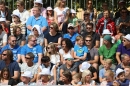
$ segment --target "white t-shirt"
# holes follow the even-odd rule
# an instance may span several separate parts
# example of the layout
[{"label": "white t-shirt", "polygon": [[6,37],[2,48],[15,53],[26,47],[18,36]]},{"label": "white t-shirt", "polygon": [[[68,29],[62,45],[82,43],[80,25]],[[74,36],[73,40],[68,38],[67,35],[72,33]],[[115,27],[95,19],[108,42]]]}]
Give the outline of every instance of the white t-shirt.
[{"label": "white t-shirt", "polygon": [[58,23],[63,22],[64,22],[65,17],[66,13],[66,11],[70,8],[66,7],[65,6],[64,10],[61,10],[57,7],[55,8],[54,9],[54,10],[57,14],[58,19]]},{"label": "white t-shirt", "polygon": [[66,57],[72,57],[73,58],[71,55],[71,51],[75,49],[73,48],[72,47],[70,51],[67,52],[69,53],[65,53],[63,49],[60,49],[59,52],[62,56],[63,55],[64,60]]},{"label": "white t-shirt", "polygon": [[3,30],[2,33],[0,35],[0,46],[4,45],[2,44],[6,42],[7,44],[7,35]]},{"label": "white t-shirt", "polygon": [[14,13],[15,12],[20,14],[20,19],[23,25],[24,24],[25,24],[30,15],[28,11],[24,9],[24,11],[23,12],[19,12],[19,10],[17,9],[12,12]]},{"label": "white t-shirt", "polygon": [[51,63],[55,64],[59,62],[60,62],[60,55],[56,54],[58,55],[51,55],[50,58]]}]

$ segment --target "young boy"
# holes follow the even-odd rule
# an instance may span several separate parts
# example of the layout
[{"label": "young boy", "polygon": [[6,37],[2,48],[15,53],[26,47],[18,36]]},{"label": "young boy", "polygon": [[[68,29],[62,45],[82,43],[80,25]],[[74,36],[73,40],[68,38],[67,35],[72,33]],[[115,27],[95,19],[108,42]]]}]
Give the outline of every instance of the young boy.
[{"label": "young boy", "polygon": [[73,61],[77,63],[74,63],[78,66],[83,62],[86,60],[88,49],[84,44],[83,37],[80,35],[76,37],[76,43],[74,47],[74,58],[76,59]]},{"label": "young boy", "polygon": [[130,67],[128,66],[127,65],[124,69],[125,71],[125,75],[126,79],[130,80]]},{"label": "young boy", "polygon": [[72,82],[71,82],[73,86],[81,86],[82,85],[81,78],[81,74],[80,73],[76,73],[76,74],[72,76]]},{"label": "young boy", "polygon": [[129,82],[130,82],[129,80],[125,78],[125,71],[123,69],[119,68],[116,70],[116,75],[117,81],[120,85],[118,86],[129,86]]},{"label": "young boy", "polygon": [[104,76],[106,71],[109,70],[113,70],[111,69],[112,61],[111,59],[106,59],[104,63],[104,68],[102,68],[99,72],[99,81],[101,82],[105,80],[105,77]]}]

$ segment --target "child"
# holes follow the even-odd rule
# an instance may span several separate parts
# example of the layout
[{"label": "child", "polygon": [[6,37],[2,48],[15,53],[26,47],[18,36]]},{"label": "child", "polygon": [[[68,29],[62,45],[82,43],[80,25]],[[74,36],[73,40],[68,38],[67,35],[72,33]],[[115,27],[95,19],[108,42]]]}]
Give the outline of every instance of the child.
[{"label": "child", "polygon": [[78,73],[72,76],[72,82],[71,82],[73,86],[78,86],[82,85],[81,79],[81,75]]},{"label": "child", "polygon": [[125,78],[125,71],[123,69],[119,68],[116,70],[116,75],[117,81],[120,85],[121,86],[129,86],[129,82],[130,82],[129,80]]},{"label": "child", "polygon": [[74,58],[76,59],[73,61],[77,63],[74,63],[78,66],[83,62],[86,60],[88,49],[84,44],[83,37],[79,35],[79,36],[76,37],[76,43],[78,44],[75,44],[74,49]]},{"label": "child", "polygon": [[111,69],[112,61],[111,59],[106,59],[104,63],[104,68],[102,68],[99,72],[99,81],[101,82],[105,80],[106,80],[104,76],[106,71],[109,70],[113,70]]},{"label": "child", "polygon": [[130,67],[128,66],[127,65],[124,69],[125,71],[125,75],[126,79],[130,80]]}]

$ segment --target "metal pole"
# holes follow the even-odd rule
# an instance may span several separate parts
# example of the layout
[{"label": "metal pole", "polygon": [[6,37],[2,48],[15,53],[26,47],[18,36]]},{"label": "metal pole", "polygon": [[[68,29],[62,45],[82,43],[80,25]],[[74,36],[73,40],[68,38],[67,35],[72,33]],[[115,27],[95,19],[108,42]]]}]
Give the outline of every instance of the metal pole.
[{"label": "metal pole", "polygon": [[25,1],[25,10],[26,8],[26,0]]},{"label": "metal pole", "polygon": [[51,0],[50,1],[50,7],[51,5]]},{"label": "metal pole", "polygon": [[97,8],[97,0],[96,1],[96,10]]},{"label": "metal pole", "polygon": [[[14,9],[14,0],[13,1],[13,11]],[[8,6],[9,6],[9,5],[8,4]]]},{"label": "metal pole", "polygon": [[72,0],[71,1],[71,10],[72,8]]},{"label": "metal pole", "polygon": [[68,6],[68,0],[66,1],[67,3],[67,8]]},{"label": "metal pole", "polygon": [[112,0],[112,12],[114,12],[114,0]]},{"label": "metal pole", "polygon": [[55,0],[54,1],[54,7],[55,5]]},{"label": "metal pole", "polygon": [[87,0],[84,0],[84,9],[85,7],[85,1]]},{"label": "metal pole", "polygon": [[76,8],[77,0],[75,0],[75,10],[76,12]]}]

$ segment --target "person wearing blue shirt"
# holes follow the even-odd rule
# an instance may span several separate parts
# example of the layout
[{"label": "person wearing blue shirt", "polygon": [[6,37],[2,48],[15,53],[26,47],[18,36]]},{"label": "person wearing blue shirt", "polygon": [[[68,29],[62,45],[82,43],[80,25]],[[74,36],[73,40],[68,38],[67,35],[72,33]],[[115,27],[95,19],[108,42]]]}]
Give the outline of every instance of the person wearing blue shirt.
[{"label": "person wearing blue shirt", "polygon": [[76,37],[76,45],[74,47],[74,56],[75,60],[73,61],[77,62],[74,64],[79,65],[83,62],[87,60],[87,58],[88,48],[84,45],[82,44],[84,44],[83,37],[79,35],[79,36]]},{"label": "person wearing blue shirt", "polygon": [[73,44],[74,46],[75,44],[76,38],[79,34],[75,32],[75,30],[73,29],[75,29],[73,24],[71,23],[69,23],[68,26],[68,33],[66,34],[64,34],[63,38],[67,38],[71,40]]},{"label": "person wearing blue shirt", "polygon": [[12,35],[10,35],[8,40],[8,44],[2,48],[0,53],[1,55],[3,51],[8,49],[12,51],[13,53],[13,60],[19,62],[20,62],[20,56],[21,50],[20,52],[21,48],[20,46],[16,44],[16,37]]},{"label": "person wearing blue shirt", "polygon": [[21,49],[21,56],[22,62],[25,62],[26,64],[25,58],[27,57],[25,57],[27,53],[32,52],[35,56],[33,62],[36,63],[38,62],[39,65],[41,62],[41,61],[43,50],[42,46],[41,46],[38,44],[37,43],[36,37],[33,35],[29,35],[28,38],[28,44],[24,45]]},{"label": "person wearing blue shirt", "polygon": [[48,25],[46,18],[45,18],[39,14],[42,13],[39,11],[41,11],[38,7],[34,7],[33,9],[33,13],[34,15],[29,17],[26,23],[27,31],[27,35],[29,35],[31,31],[33,26],[35,25],[39,25],[42,29],[43,34],[46,34],[47,33],[47,29]]}]

